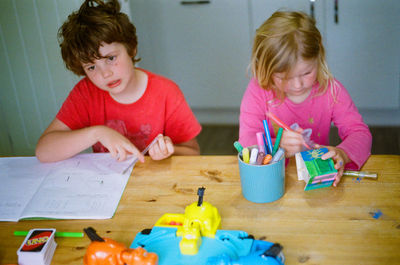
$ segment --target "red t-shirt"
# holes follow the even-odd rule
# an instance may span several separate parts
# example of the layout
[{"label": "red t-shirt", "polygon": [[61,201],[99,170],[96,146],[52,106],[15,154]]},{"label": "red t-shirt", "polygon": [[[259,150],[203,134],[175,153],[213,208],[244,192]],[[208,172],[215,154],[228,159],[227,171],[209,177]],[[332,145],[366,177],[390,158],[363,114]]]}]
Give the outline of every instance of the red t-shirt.
[{"label": "red t-shirt", "polygon": [[[117,102],[110,96],[108,92],[102,90],[97,87],[86,77],[81,80],[73,89],[63,104],[56,117],[65,124],[72,130],[74,130],[96,125],[105,125],[116,130],[126,137],[141,151],[160,133],[171,138],[174,144],[177,144],[191,140],[199,134],[201,130],[201,126],[195,117],[178,86],[172,81],[159,75],[140,69],[146,73],[148,77],[148,82],[146,90],[140,99],[133,103],[129,104],[122,104]],[[107,149],[98,142],[93,147],[93,152],[107,152]]]}]

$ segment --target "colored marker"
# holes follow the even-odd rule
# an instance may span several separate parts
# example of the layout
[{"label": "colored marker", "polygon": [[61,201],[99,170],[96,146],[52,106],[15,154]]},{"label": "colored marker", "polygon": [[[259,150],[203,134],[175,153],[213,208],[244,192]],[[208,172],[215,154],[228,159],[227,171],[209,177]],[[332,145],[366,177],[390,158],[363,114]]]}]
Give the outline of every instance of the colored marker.
[{"label": "colored marker", "polygon": [[243,146],[237,141],[235,141],[233,145],[234,145],[234,146],[238,152],[239,153],[243,150]]},{"label": "colored marker", "polygon": [[267,155],[268,151],[268,147],[266,138],[264,133],[261,135],[263,136],[263,140],[265,152]]},{"label": "colored marker", "polygon": [[[58,237],[83,237],[84,235],[84,233],[78,232],[55,232],[55,236]],[[14,231],[14,236],[27,236],[29,232],[30,231]]]},{"label": "colored marker", "polygon": [[265,165],[269,163],[271,161],[272,157],[270,154],[268,154],[264,157],[263,164],[264,165]]},{"label": "colored marker", "polygon": [[278,150],[282,135],[283,131],[284,130],[280,127],[278,131],[275,143],[273,148],[272,155],[273,156],[275,155]]},{"label": "colored marker", "polygon": [[294,131],[282,121],[276,116],[272,113],[271,112],[267,112],[266,115],[270,118],[281,127],[285,129],[285,130],[292,131]]},{"label": "colored marker", "polygon": [[281,148],[278,149],[278,150],[272,158],[271,163],[278,162],[280,160],[284,153],[284,150]]},{"label": "colored marker", "polygon": [[252,150],[251,148],[251,153],[249,163],[254,165],[255,163],[256,165],[257,160],[258,150],[257,148],[253,148]]},{"label": "colored marker", "polygon": [[257,141],[259,152],[261,152],[265,153],[264,143],[263,136],[263,132],[257,132],[256,135]]},{"label": "colored marker", "polygon": [[267,120],[263,120],[263,124],[266,138],[268,146],[268,153],[272,155],[272,143],[270,133],[268,128],[268,124]]},{"label": "colored marker", "polygon": [[246,148],[243,148],[242,152],[243,160],[244,163],[249,163],[249,158],[250,160],[249,155],[249,150],[246,146]]},{"label": "colored marker", "polygon": [[257,160],[256,164],[258,165],[262,165],[264,157],[265,157],[265,153],[263,152],[258,152]]},{"label": "colored marker", "polygon": [[[272,113],[271,112],[267,112],[266,115],[270,118],[281,127],[288,131],[294,131],[276,116]],[[304,146],[308,149],[312,149],[308,144],[304,142]]]},{"label": "colored marker", "polygon": [[357,171],[345,170],[343,173],[344,176],[349,176],[360,177],[373,178],[377,178],[377,173],[370,172],[364,171]]}]

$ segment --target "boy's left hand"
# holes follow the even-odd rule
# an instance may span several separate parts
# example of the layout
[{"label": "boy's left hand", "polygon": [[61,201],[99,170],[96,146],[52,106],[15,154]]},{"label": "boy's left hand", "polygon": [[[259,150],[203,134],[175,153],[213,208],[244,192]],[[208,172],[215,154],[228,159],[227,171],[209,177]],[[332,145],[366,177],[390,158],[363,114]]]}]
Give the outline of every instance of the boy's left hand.
[{"label": "boy's left hand", "polygon": [[157,140],[152,146],[149,150],[149,154],[152,159],[155,160],[161,160],[166,158],[170,156],[174,153],[174,147],[171,139],[167,136],[159,136]]},{"label": "boy's left hand", "polygon": [[[351,161],[350,160],[346,153],[341,149],[337,147],[331,146],[326,146],[326,147],[329,151],[323,155],[322,154],[321,159],[326,160],[324,159],[332,158],[334,162],[334,167],[338,172],[333,185],[335,188],[340,181],[343,174],[345,164],[346,164]],[[321,146],[316,146],[317,149]]]}]

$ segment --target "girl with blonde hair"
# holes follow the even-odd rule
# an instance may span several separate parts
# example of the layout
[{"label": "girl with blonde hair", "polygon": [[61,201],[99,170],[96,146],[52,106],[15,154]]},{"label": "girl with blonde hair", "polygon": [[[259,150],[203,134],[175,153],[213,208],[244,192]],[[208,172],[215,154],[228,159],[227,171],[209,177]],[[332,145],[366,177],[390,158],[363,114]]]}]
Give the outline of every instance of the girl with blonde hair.
[{"label": "girl with blonde hair", "polygon": [[[332,158],[338,171],[334,186],[338,184],[345,168],[354,169],[359,169],[369,157],[372,143],[372,137],[368,127],[364,122],[345,87],[331,75],[327,65],[321,35],[315,24],[314,20],[306,14],[301,12],[277,11],[257,29],[254,40],[250,67],[252,76],[242,100],[240,112],[240,121],[239,142],[246,147],[257,143],[256,133],[263,130],[262,120],[267,119],[273,142],[276,134],[273,121],[269,119],[267,113],[270,112],[289,125],[296,123],[301,127],[294,131],[284,131],[280,144],[285,151],[286,157],[291,157],[296,153],[303,150],[304,139],[301,133],[306,128],[312,129],[311,140],[319,146],[324,145],[330,150],[321,159]],[[339,136],[342,141],[338,146],[329,146],[329,133],[332,123],[338,128]]]}]

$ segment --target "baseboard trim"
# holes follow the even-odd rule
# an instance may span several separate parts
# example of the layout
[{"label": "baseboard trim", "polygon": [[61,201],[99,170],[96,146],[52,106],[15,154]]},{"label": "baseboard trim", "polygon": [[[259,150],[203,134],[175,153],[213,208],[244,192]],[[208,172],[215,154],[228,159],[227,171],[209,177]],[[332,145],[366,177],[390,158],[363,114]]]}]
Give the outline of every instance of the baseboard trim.
[{"label": "baseboard trim", "polygon": [[388,109],[390,110],[382,109],[359,109],[360,113],[363,117],[365,123],[371,126],[400,126],[400,109]]},{"label": "baseboard trim", "polygon": [[238,124],[239,122],[239,110],[235,109],[231,109],[225,108],[227,109],[209,108],[202,109],[198,108],[192,108],[193,111],[198,120],[201,124]]}]

